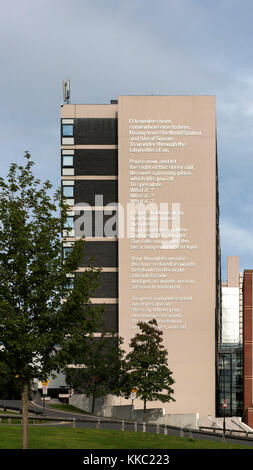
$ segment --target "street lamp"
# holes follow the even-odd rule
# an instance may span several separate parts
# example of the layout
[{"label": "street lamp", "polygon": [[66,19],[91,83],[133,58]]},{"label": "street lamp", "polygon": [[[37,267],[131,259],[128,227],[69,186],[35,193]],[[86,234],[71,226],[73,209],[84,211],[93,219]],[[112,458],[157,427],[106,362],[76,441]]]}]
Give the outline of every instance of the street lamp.
[{"label": "street lamp", "polygon": [[225,396],[225,364],[224,360],[225,354],[223,354],[222,356],[222,360],[223,378],[223,405],[222,403],[223,411],[223,435],[225,436],[226,431],[225,416],[225,410],[227,407],[227,402]]}]

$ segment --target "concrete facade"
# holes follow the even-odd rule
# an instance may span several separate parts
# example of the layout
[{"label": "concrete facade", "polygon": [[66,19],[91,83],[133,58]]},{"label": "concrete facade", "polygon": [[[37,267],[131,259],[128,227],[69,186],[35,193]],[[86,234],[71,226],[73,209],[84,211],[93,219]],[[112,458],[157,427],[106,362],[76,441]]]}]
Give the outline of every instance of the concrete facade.
[{"label": "concrete facade", "polygon": [[[117,103],[106,105],[83,105],[67,104],[62,106],[61,127],[62,188],[69,206],[69,220],[73,222],[73,229],[64,239],[63,247],[66,254],[78,236],[77,228],[80,211],[84,212],[82,221],[86,231],[85,255],[78,271],[87,270],[89,257],[95,257],[95,265],[101,268],[101,284],[91,302],[105,304],[105,320],[107,327],[113,328],[124,338],[126,351],[130,340],[136,333],[136,324],[139,319],[147,321],[155,317],[164,334],[164,343],[168,351],[168,363],[175,380],[175,403],[164,404],[165,413],[215,415],[217,362],[216,347],[219,311],[219,248],[215,97],[211,96],[120,96]],[[143,220],[127,220],[128,204],[137,204],[152,205],[148,221],[148,230],[154,226],[151,212],[155,204],[158,208],[159,232],[143,233]],[[142,229],[137,236],[133,236],[132,230],[137,227]],[[142,409],[142,401],[136,400],[135,409]],[[167,219],[164,224],[163,213],[165,209],[169,210]],[[158,409],[162,404],[157,401],[151,404]],[[121,400],[121,405],[128,405],[131,401]],[[111,227],[110,235],[106,234],[107,227]]]}]

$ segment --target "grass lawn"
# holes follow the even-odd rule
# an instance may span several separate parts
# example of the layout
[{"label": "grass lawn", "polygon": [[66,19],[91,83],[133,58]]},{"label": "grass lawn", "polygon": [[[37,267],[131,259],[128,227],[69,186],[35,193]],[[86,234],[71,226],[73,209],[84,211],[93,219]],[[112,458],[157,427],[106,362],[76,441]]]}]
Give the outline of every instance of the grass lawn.
[{"label": "grass lawn", "polygon": [[87,412],[79,409],[72,405],[66,404],[50,404],[46,407],[57,409],[55,410],[70,412],[81,414],[91,414]]},{"label": "grass lawn", "polygon": [[[229,444],[218,442],[167,436],[150,433],[143,433],[125,432],[108,430],[60,428],[44,426],[29,426],[28,435],[28,445],[29,449],[226,449],[251,448],[248,446]],[[13,425],[3,425],[0,425],[0,449],[20,449],[22,446],[22,433],[21,426]]]}]

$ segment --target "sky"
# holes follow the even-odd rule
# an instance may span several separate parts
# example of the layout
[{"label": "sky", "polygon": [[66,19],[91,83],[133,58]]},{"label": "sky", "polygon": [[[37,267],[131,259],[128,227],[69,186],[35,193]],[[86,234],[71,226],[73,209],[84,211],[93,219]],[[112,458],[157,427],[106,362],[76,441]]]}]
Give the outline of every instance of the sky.
[{"label": "sky", "polygon": [[1,117],[0,136],[1,142],[0,165],[0,175],[5,176],[11,162],[23,162],[24,151],[29,151],[35,164],[35,174],[43,180],[50,179],[57,188],[60,184],[60,107],[62,103],[62,80],[69,78],[71,82],[71,103],[107,103],[121,95],[137,94],[172,95],[215,95],[216,99],[222,262],[222,277],[226,279],[226,258],[230,255],[240,256],[240,269],[253,268],[253,189],[252,184],[253,166],[253,79],[252,45],[253,41],[253,0],[70,0],[11,0],[0,4],[0,83]]}]

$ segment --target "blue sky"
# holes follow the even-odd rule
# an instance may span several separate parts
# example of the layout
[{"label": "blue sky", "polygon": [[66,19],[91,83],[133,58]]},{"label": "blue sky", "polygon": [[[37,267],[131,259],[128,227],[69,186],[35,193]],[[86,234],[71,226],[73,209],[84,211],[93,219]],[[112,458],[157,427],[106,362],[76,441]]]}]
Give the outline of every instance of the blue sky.
[{"label": "blue sky", "polygon": [[216,94],[218,140],[222,253],[222,272],[226,278],[226,256],[231,255],[240,255],[240,269],[253,268],[253,191],[252,187],[253,163],[253,72],[252,54],[253,34],[253,2],[248,0],[133,0],[14,0],[0,3],[0,32],[1,150],[0,173],[5,176],[10,163],[14,161],[21,162],[25,150],[29,150],[36,164],[36,174],[42,179],[49,179],[58,187],[60,183],[59,129],[60,107],[62,100],[62,79],[71,79],[71,97],[73,103],[106,103],[122,94]]}]

